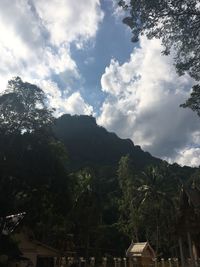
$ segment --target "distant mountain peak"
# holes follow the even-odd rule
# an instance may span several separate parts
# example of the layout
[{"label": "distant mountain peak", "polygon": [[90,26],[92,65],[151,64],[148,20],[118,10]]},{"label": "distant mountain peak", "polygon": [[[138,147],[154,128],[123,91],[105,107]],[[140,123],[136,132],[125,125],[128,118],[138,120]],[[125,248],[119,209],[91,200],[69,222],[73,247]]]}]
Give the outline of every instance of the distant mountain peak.
[{"label": "distant mountain peak", "polygon": [[129,139],[122,139],[118,137],[115,133],[108,132],[104,127],[98,126],[94,117],[85,115],[73,115],[65,114],[56,120],[55,128],[54,128],[56,137],[60,139],[65,145],[71,159],[71,160],[76,162],[77,164],[81,162],[83,163],[85,162],[93,164],[114,164],[118,162],[122,156],[129,154],[136,166],[140,167],[139,168],[149,164],[157,164],[161,162],[161,160],[154,157],[149,153],[142,150],[139,146],[135,146],[133,142]]}]

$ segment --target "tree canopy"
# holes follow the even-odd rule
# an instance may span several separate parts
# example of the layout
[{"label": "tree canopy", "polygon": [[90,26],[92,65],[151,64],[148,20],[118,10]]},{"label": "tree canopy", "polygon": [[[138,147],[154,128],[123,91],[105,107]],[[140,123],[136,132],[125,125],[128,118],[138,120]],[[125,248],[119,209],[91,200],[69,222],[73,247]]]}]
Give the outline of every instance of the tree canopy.
[{"label": "tree canopy", "polygon": [[179,73],[182,74],[186,71],[196,80],[200,80],[200,64],[199,66],[200,56],[200,8],[199,1],[195,0],[143,0],[145,1],[135,0],[127,1],[121,0],[119,3],[123,8],[129,12],[129,15],[122,21],[131,28],[133,36],[131,41],[137,42],[140,35],[145,35],[151,39],[155,37],[161,39],[164,47],[163,53],[167,55],[171,52],[172,49],[175,50],[175,65]]},{"label": "tree canopy", "polygon": [[[161,39],[163,47],[163,54],[168,55],[173,53],[174,60],[174,64],[179,75],[187,73],[198,82],[200,81],[200,6],[199,1],[195,0],[143,0],[145,1],[137,0],[132,0],[128,1],[122,0],[118,3],[127,11],[128,15],[122,21],[132,29],[132,41],[136,43],[141,35],[146,35],[148,39],[156,38]],[[189,107],[199,115],[199,113],[196,107],[197,102],[200,102],[199,96],[200,87],[197,85],[193,87],[193,94],[189,101],[181,106],[184,107]]]},{"label": "tree canopy", "polygon": [[[76,252],[80,256],[100,258],[105,255],[112,256],[124,256],[124,251],[130,243],[131,239],[135,241],[142,241],[149,240],[158,253],[165,253],[162,255],[177,256],[170,248],[177,247],[177,235],[174,234],[175,228],[176,213],[180,206],[179,195],[182,185],[194,171],[192,168],[166,164],[162,160],[154,158],[148,153],[143,152],[141,148],[136,146],[129,140],[124,140],[98,126],[94,118],[86,116],[76,116],[64,115],[57,119],[53,118],[52,111],[48,106],[43,91],[35,85],[24,82],[18,76],[10,81],[7,90],[0,97],[0,217],[25,211],[26,215],[23,222],[25,226],[32,230],[36,239],[64,251],[68,250]],[[0,255],[7,254],[9,259],[15,258],[16,246],[0,235]],[[199,186],[199,171],[186,186],[190,187]],[[195,228],[192,238],[197,234],[196,243],[199,244],[199,232]],[[72,237],[71,249],[68,244]],[[46,127],[51,130],[46,132]],[[51,124],[54,119],[55,123]]]},{"label": "tree canopy", "polygon": [[185,103],[180,105],[181,107],[185,108],[189,108],[193,111],[197,113],[198,116],[200,116],[200,85],[195,85],[194,87],[193,85],[193,90],[190,96]]},{"label": "tree canopy", "polygon": [[43,127],[51,124],[53,120],[52,109],[47,108],[47,102],[46,97],[43,91],[37,86],[33,84],[27,82],[23,82],[20,77],[16,77],[8,81],[8,85],[6,90],[1,94],[0,99],[0,129],[2,133],[10,134],[13,133],[22,133],[24,130],[29,132],[37,130]]}]

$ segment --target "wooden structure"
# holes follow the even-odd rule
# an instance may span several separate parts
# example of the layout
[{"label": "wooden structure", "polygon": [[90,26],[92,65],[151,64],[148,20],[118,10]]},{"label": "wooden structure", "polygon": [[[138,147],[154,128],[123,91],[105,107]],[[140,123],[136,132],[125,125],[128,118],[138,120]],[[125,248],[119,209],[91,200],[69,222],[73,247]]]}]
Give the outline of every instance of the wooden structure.
[{"label": "wooden structure", "polygon": [[30,239],[27,234],[26,234],[22,232],[20,233],[15,235],[15,237],[18,243],[19,250],[21,251],[22,255],[21,257],[13,262],[8,266],[12,267],[15,266],[19,267],[23,267],[27,266],[32,267],[55,267],[57,264],[57,262],[60,258],[60,253],[59,251],[40,242],[33,239]]},{"label": "wooden structure", "polygon": [[153,265],[153,261],[156,256],[155,252],[154,251],[148,242],[142,242],[138,243],[131,243],[126,253],[126,255],[128,258],[130,267],[148,267],[152,265]]}]

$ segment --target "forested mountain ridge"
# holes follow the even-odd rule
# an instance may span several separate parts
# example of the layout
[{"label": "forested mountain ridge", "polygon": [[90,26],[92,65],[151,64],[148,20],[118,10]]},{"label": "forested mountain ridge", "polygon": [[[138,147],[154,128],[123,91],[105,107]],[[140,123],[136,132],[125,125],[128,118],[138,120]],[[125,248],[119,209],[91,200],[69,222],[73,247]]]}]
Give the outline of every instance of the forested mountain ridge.
[{"label": "forested mountain ridge", "polygon": [[84,115],[76,116],[78,115],[73,116],[66,114],[57,119],[55,123],[54,131],[55,135],[59,140],[63,142],[69,154],[69,160],[77,166],[84,166],[88,164],[117,164],[122,156],[129,155],[131,158],[135,166],[139,169],[151,164],[159,164],[163,161],[154,157],[149,153],[142,150],[139,146],[135,146],[133,142],[129,139],[122,139],[118,137],[115,133],[110,133],[104,128],[97,125],[95,118],[88,116]]},{"label": "forested mountain ridge", "polygon": [[[64,115],[59,118],[53,117],[53,111],[47,106],[44,92],[39,88],[16,77],[9,81],[7,90],[0,97],[0,111],[2,115],[0,121],[0,217],[4,218],[8,214],[27,212],[23,224],[29,228],[37,239],[62,251],[69,250],[67,237],[72,235],[74,245],[73,250],[77,255],[87,257],[92,256],[101,257],[106,254],[116,256],[124,256],[124,252],[131,240],[138,241],[148,240],[160,255],[174,256],[171,247],[177,247],[176,222],[178,218],[182,188],[190,188],[200,184],[198,168],[181,167],[177,164],[171,165],[144,152],[130,141],[121,139],[114,134],[97,125],[95,119],[89,116],[78,116]],[[0,242],[0,252],[5,247],[5,243]]]},{"label": "forested mountain ridge", "polygon": [[140,146],[134,144],[132,140],[119,138],[115,133],[107,131],[104,127],[98,125],[94,117],[85,115],[75,115],[65,114],[55,120],[55,124],[53,130],[55,137],[63,143],[66,149],[68,156],[70,168],[74,170],[87,167],[98,166],[112,166],[116,173],[120,159],[124,156],[129,156],[135,169],[140,170],[144,170],[146,167],[151,165],[158,166],[166,163],[175,172],[180,174],[182,180],[186,179],[197,169],[186,166],[181,167],[179,164],[169,164],[161,159],[153,156],[148,152],[143,151]]}]

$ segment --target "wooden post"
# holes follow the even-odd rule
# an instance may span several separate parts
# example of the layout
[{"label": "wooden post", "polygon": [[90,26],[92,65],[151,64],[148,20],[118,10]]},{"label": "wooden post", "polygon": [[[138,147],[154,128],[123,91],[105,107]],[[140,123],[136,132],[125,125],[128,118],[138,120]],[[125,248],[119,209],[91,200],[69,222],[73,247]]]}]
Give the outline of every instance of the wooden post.
[{"label": "wooden post", "polygon": [[73,262],[73,257],[68,257],[67,260],[67,266],[70,267]]},{"label": "wooden post", "polygon": [[161,258],[161,266],[164,267],[165,267],[165,262],[164,258]]},{"label": "wooden post", "polygon": [[155,265],[153,266],[158,267],[158,263],[157,258],[154,258]]},{"label": "wooden post", "polygon": [[179,244],[180,253],[181,263],[181,267],[185,267],[185,262],[183,252],[182,239],[180,236],[178,242],[179,240]]},{"label": "wooden post", "polygon": [[57,257],[54,257],[54,267],[58,266],[57,265]]},{"label": "wooden post", "polygon": [[66,261],[66,257],[62,257],[61,261],[61,265],[62,267],[66,267],[67,262]]},{"label": "wooden post", "polygon": [[193,267],[194,265],[194,260],[192,248],[191,236],[189,232],[187,234],[188,239],[189,251],[189,252],[191,260],[191,266],[189,267]]},{"label": "wooden post", "polygon": [[188,258],[188,266],[191,267],[192,267],[192,262],[191,258]]},{"label": "wooden post", "polygon": [[121,267],[121,258],[118,258],[118,267]]},{"label": "wooden post", "polygon": [[198,260],[197,251],[195,243],[192,243],[192,248],[194,260],[194,266],[197,267],[198,267]]},{"label": "wooden post", "polygon": [[84,263],[84,267],[86,266],[86,262],[84,258],[82,257],[80,257],[79,260],[79,266],[82,267],[83,267],[83,264],[81,263]]},{"label": "wooden post", "polygon": [[176,264],[176,267],[179,267],[179,263],[178,258],[175,258],[174,260]]},{"label": "wooden post", "polygon": [[93,267],[95,266],[95,257],[90,257],[90,266]]},{"label": "wooden post", "polygon": [[169,267],[172,267],[172,263],[171,258],[168,259],[169,265]]},{"label": "wooden post", "polygon": [[113,259],[114,261],[114,267],[117,267],[117,258],[114,257]]},{"label": "wooden post", "polygon": [[124,263],[124,267],[127,267],[127,259],[125,258],[123,258]]},{"label": "wooden post", "polygon": [[105,257],[102,258],[102,262],[103,264],[102,263],[103,267],[106,267],[107,265],[107,258]]}]

